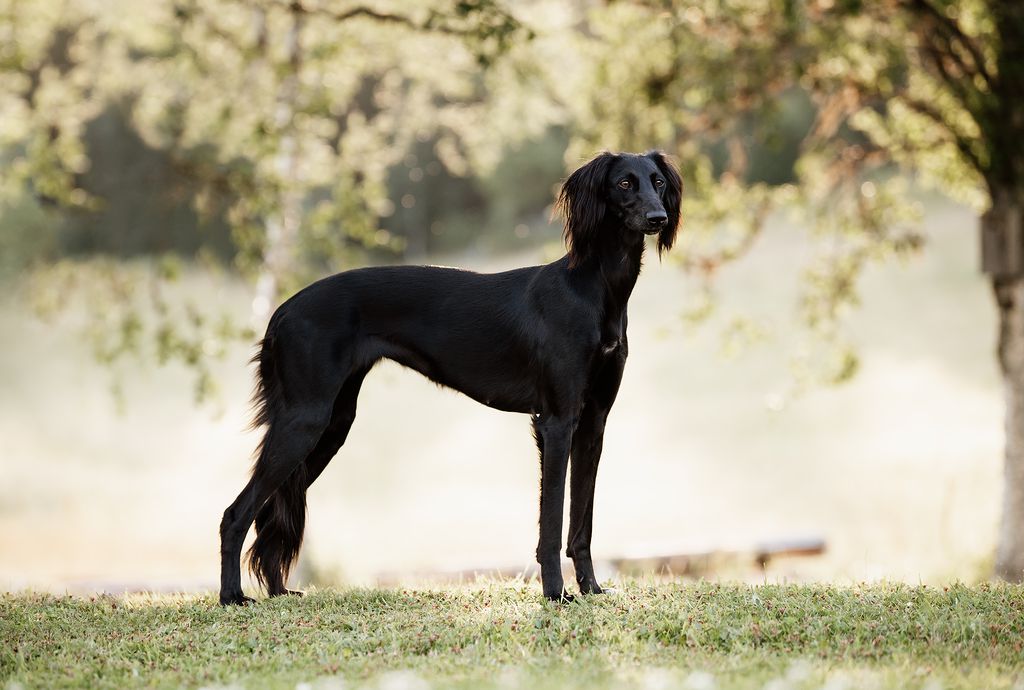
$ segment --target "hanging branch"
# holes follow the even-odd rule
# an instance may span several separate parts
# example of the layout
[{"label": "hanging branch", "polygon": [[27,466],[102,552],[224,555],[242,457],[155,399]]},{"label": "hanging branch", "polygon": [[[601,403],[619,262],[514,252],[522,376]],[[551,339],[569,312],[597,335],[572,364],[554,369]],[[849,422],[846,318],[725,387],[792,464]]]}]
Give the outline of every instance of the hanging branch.
[{"label": "hanging branch", "polygon": [[[962,133],[931,103],[912,97],[905,93],[901,93],[894,97],[915,112],[926,117],[939,126],[974,169],[984,176],[989,168],[974,149],[974,139]],[[882,93],[877,85],[848,77],[847,83],[866,99],[883,103],[893,99],[893,97]]]},{"label": "hanging branch", "polygon": [[463,27],[455,25],[444,13],[430,8],[424,20],[418,21],[409,16],[380,11],[366,6],[360,6],[339,12],[319,5],[308,6],[297,0],[286,2],[279,0],[268,0],[266,7],[276,7],[294,13],[323,17],[339,23],[362,17],[382,23],[394,24],[415,30],[464,37],[478,37],[495,34],[503,44],[512,34],[522,28],[519,22],[509,13],[490,0],[477,0],[473,2],[458,2],[454,13],[466,19],[475,13],[486,19],[486,27]]},{"label": "hanging branch", "polygon": [[[973,78],[976,74],[982,77],[990,90],[995,90],[995,80],[985,66],[985,59],[975,41],[965,33],[957,22],[934,6],[927,0],[903,0],[902,4],[914,15],[928,19],[930,24],[940,31],[949,47],[947,54],[959,63],[964,72]],[[973,65],[973,69],[965,63],[961,56],[957,54],[953,47],[954,41],[970,54]]]},{"label": "hanging branch", "polygon": [[940,126],[949,136],[960,152],[983,177],[987,174],[988,167],[974,150],[972,144],[972,140],[958,133],[952,127],[932,104],[906,96],[901,96],[900,100],[914,111],[927,117]]}]

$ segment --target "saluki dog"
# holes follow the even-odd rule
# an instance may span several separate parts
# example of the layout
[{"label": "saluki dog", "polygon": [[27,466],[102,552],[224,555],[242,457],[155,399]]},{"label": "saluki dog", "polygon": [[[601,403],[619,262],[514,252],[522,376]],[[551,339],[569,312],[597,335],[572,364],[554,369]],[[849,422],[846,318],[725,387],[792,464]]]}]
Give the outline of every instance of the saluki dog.
[{"label": "saluki dog", "polygon": [[381,358],[391,359],[495,409],[530,414],[541,459],[539,540],[536,552],[544,596],[553,600],[566,599],[560,563],[565,482],[571,456],[571,500],[567,550],[582,594],[602,593],[591,560],[593,497],[606,420],[617,393],[627,355],[627,303],[639,274],[647,235],[656,235],[659,254],[672,246],[679,225],[682,185],[679,173],[662,152],[601,154],[570,175],[562,187],[556,203],[563,213],[567,254],[553,263],[490,274],[430,266],[370,267],[343,272],[317,281],[285,301],[273,314],[253,362],[258,365],[253,425],[266,427],[248,483],[224,513],[221,525],[221,604],[239,604],[253,601],[243,594],[240,577],[240,550],[253,520],[257,534],[248,555],[251,570],[270,596],[287,594],[286,579],[300,549],[306,518],[306,492],[344,443],[355,417],[358,393],[367,373]]}]

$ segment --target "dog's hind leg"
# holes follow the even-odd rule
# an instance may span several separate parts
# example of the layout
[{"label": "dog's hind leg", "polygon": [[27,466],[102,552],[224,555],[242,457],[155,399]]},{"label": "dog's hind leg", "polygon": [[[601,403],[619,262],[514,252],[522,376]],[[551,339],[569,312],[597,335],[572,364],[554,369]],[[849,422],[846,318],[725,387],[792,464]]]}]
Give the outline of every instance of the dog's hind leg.
[{"label": "dog's hind leg", "polygon": [[221,549],[221,579],[219,600],[222,605],[233,604],[245,604],[254,600],[244,595],[241,586],[240,561],[242,545],[248,526],[244,516],[252,510],[256,500],[255,493],[256,478],[252,477],[233,502],[224,512],[220,527]]},{"label": "dog's hind leg", "polygon": [[[314,448],[305,459],[303,466],[276,491],[258,512],[255,520],[256,538],[249,555],[263,554],[258,564],[261,570],[256,576],[265,583],[270,596],[302,593],[286,589],[285,579],[292,562],[297,557],[305,526],[305,494],[309,487],[319,476],[344,444],[355,417],[357,397],[368,368],[351,373],[335,400],[330,422]],[[290,519],[278,519],[283,515],[290,515]]]},{"label": "dog's hind leg", "polygon": [[[225,511],[221,525],[221,585],[220,600],[222,604],[238,604],[250,601],[242,592],[240,580],[240,556],[244,538],[259,509],[286,481],[301,482],[303,497],[305,488],[305,474],[304,461],[318,442],[330,419],[330,406],[320,404],[294,408],[283,413],[269,424],[251,479],[236,499]],[[275,511],[275,521],[290,538],[295,538],[289,525],[293,525],[296,512],[293,492],[289,491],[284,513]],[[256,552],[255,557],[256,563],[274,553]],[[304,499],[300,508],[304,514]]]},{"label": "dog's hind leg", "polygon": [[369,367],[352,372],[342,387],[335,401],[330,424],[317,445],[306,460],[307,480],[307,488],[316,480],[345,442],[356,415],[357,400],[362,383],[369,370]]}]

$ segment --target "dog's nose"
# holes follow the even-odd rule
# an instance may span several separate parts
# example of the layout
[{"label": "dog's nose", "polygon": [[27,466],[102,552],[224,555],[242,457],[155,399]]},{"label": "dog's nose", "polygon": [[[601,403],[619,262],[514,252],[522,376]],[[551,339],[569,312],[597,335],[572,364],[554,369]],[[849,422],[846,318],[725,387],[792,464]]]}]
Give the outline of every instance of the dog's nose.
[{"label": "dog's nose", "polygon": [[646,219],[650,225],[657,226],[663,226],[667,221],[667,215],[665,211],[650,211],[645,214]]}]

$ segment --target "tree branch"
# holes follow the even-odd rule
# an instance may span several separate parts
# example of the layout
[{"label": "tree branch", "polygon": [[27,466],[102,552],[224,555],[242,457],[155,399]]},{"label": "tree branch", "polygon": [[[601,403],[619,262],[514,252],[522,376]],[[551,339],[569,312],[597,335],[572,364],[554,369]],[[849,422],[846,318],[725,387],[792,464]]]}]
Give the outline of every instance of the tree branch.
[{"label": "tree branch", "polygon": [[[927,117],[940,127],[962,154],[981,175],[985,176],[988,168],[972,147],[972,140],[959,132],[942,114],[933,104],[909,96],[903,93],[894,96],[912,110]],[[848,81],[860,94],[886,102],[892,98],[881,93],[876,86],[852,79]]]},{"label": "tree branch", "polygon": [[[365,6],[359,6],[343,11],[337,11],[321,6],[306,6],[299,0],[269,0],[266,5],[286,9],[291,12],[327,18],[339,23],[362,17],[382,23],[397,25],[419,31],[425,31],[463,37],[479,36],[481,32],[479,28],[463,28],[448,22],[446,15],[436,10],[430,10],[425,20],[420,22],[414,20],[409,16],[384,12]],[[495,17],[500,20],[494,28],[502,29],[507,33],[517,26],[518,22],[509,14],[503,10],[495,8]],[[484,14],[485,4],[477,5],[477,13]]]},{"label": "tree branch", "polygon": [[944,62],[945,53],[940,47],[936,46],[933,37],[923,39],[928,43],[922,47],[922,51],[932,63],[940,78],[946,85],[965,109],[973,115],[977,114],[971,97],[977,93],[973,85],[965,86],[964,81],[951,73]]},{"label": "tree branch", "polygon": [[956,132],[933,105],[920,100],[900,95],[900,100],[914,111],[927,117],[937,124],[947,133],[963,156],[968,159],[974,168],[984,177],[987,171],[987,167],[972,148],[970,139]]},{"label": "tree branch", "polygon": [[[420,23],[415,22],[407,16],[381,12],[368,7],[358,7],[342,12],[336,12],[323,7],[306,7],[297,1],[289,4],[289,10],[328,18],[340,23],[359,17],[365,17],[379,22],[399,25],[418,30],[432,30],[447,34],[464,35],[472,33],[464,30],[457,30],[445,25],[432,26],[433,12],[427,21]],[[285,3],[275,3],[281,6]]]},{"label": "tree branch", "polygon": [[[964,33],[958,23],[934,6],[927,0],[903,0],[903,4],[911,13],[927,18],[942,31],[950,48],[949,52],[971,76],[979,75],[984,79],[990,90],[994,90],[995,85],[993,77],[988,71],[985,65],[985,59],[973,38]],[[954,40],[970,54],[974,67],[973,72],[959,55],[955,55],[952,46]]]}]

